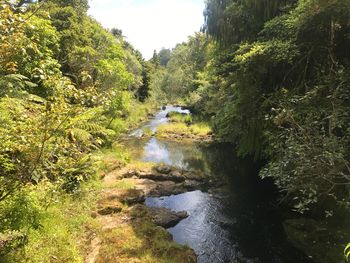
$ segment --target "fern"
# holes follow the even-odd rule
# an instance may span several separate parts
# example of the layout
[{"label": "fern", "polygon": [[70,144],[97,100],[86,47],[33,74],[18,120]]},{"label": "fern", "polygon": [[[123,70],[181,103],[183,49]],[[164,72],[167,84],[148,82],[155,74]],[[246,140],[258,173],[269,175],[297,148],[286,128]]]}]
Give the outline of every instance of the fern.
[{"label": "fern", "polygon": [[89,143],[92,139],[93,138],[91,134],[87,131],[83,129],[77,128],[73,128],[68,131],[69,135],[69,136],[73,141],[77,141],[82,143],[89,144]]},{"label": "fern", "polygon": [[71,141],[77,142],[86,147],[90,148],[94,148],[115,135],[114,131],[105,127],[103,122],[105,119],[102,114],[103,112],[101,106],[96,108],[90,109],[84,112],[71,118],[65,128],[66,129],[66,133]]},{"label": "fern", "polygon": [[349,260],[350,254],[350,242],[345,248],[344,250],[344,254],[347,261]]},{"label": "fern", "polygon": [[27,94],[26,89],[29,88],[34,88],[38,86],[34,83],[30,82],[30,80],[26,77],[20,74],[7,74],[9,75],[2,76],[0,79],[0,97],[2,97],[6,95],[9,96],[19,96],[25,94]]}]

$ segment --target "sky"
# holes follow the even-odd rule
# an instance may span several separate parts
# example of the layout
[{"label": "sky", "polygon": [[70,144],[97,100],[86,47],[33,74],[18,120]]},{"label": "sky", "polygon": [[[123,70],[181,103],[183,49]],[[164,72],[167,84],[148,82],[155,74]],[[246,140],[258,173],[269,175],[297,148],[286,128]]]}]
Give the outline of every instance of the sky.
[{"label": "sky", "polygon": [[162,48],[173,48],[178,43],[186,41],[188,36],[193,35],[193,33],[199,31],[204,21],[203,15],[204,5],[204,0],[89,0],[90,9],[89,13],[106,28],[110,29],[114,27],[121,29],[127,41],[140,51],[146,59],[152,58],[154,49],[158,51]]}]

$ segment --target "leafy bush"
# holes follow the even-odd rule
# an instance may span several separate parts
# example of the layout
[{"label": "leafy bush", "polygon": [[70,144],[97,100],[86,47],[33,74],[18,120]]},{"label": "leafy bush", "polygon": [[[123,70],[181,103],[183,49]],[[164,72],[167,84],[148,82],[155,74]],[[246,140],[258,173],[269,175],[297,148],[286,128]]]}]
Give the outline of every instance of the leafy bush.
[{"label": "leafy bush", "polygon": [[[82,186],[94,177],[99,167],[93,154],[104,146],[110,146],[115,139],[147,114],[151,106],[137,103],[134,98],[142,84],[144,67],[143,59],[122,37],[117,38],[87,15],[87,1],[46,1],[38,3],[31,1],[5,1],[0,7],[0,112],[0,250],[9,253],[13,262],[25,261],[30,262],[50,261],[54,259],[64,262],[81,262],[82,258],[77,244],[77,236],[89,217],[84,209],[88,207],[85,202],[78,203],[75,196],[83,191]],[[24,249],[17,250],[24,255],[16,255],[13,249],[25,244]],[[121,158],[123,163],[127,158],[120,155],[116,158]],[[143,88],[147,89],[149,83],[145,83]],[[131,104],[136,104],[135,108],[131,108]]]}]

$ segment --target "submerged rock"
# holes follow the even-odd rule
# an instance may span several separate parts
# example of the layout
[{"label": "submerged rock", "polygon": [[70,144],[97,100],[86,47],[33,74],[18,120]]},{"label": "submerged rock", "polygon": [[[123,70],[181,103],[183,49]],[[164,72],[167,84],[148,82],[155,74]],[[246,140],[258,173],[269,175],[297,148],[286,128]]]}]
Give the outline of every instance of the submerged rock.
[{"label": "submerged rock", "polygon": [[176,212],[172,211],[169,209],[162,207],[149,207],[148,210],[153,222],[157,225],[165,228],[169,228],[174,226],[180,222],[182,220],[188,217],[188,213],[186,211]]}]

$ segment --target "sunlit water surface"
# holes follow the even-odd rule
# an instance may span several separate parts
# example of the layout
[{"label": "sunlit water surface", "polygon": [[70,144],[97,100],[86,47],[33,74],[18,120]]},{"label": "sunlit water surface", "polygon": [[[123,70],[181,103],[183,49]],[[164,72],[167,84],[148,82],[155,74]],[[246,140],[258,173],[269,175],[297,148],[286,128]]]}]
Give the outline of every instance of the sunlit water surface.
[{"label": "sunlit water surface", "polygon": [[[154,137],[147,139],[141,139],[144,128],[156,131],[157,126],[168,121],[166,117],[168,112],[173,111],[187,113],[189,112],[178,107],[170,106],[157,113],[153,120],[131,133],[129,138],[125,143],[138,153],[137,157],[142,161],[167,164],[191,170],[200,170],[225,182],[226,187],[212,193],[196,191],[160,198],[147,198],[146,205],[167,207],[175,211],[185,210],[189,213],[189,217],[183,220],[173,228],[168,229],[177,243],[189,245],[197,254],[199,263],[241,262],[292,263],[312,262],[309,258],[289,244],[283,229],[281,217],[274,203],[275,197],[270,183],[262,182],[257,178],[257,167],[248,160],[238,159],[232,151],[232,147],[218,144],[202,145],[191,143],[183,143],[160,140]],[[141,153],[135,149],[144,149]]]}]

